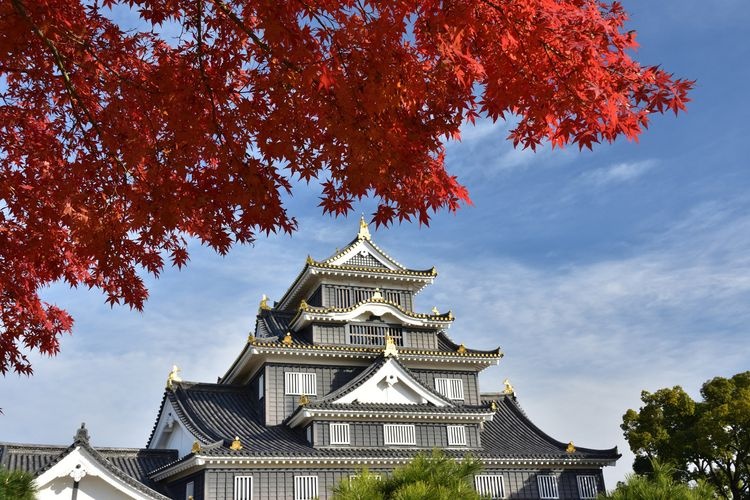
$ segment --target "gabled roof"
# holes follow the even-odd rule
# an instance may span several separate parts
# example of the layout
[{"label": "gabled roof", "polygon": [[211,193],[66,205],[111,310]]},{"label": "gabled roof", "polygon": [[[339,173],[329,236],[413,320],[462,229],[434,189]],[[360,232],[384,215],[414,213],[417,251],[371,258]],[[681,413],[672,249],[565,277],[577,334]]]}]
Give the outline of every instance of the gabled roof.
[{"label": "gabled roof", "polygon": [[[166,390],[162,405],[168,400],[176,410],[178,419],[197,439],[204,448],[207,446],[211,449],[228,449],[234,437],[239,437],[245,450],[249,452],[265,452],[270,449],[286,453],[299,452],[309,448],[302,436],[284,426],[273,426],[267,427],[263,424],[257,405],[246,386],[185,382],[174,382],[172,390]],[[149,440],[149,446],[155,437],[153,430]],[[209,451],[204,449],[202,453]]]},{"label": "gabled roof", "polygon": [[571,453],[567,451],[568,444],[554,439],[537,427],[522,410],[514,396],[508,395],[503,395],[495,402],[496,410],[494,417],[491,422],[487,422],[481,435],[483,452],[479,456],[484,457],[515,458],[537,458],[583,460],[614,461],[620,457],[616,447],[609,449],[594,449],[575,446],[575,450]]},{"label": "gabled roof", "polygon": [[84,453],[103,470],[108,472],[123,483],[136,490],[147,498],[166,500],[168,499],[157,490],[161,488],[147,476],[150,472],[177,460],[177,450],[156,450],[127,448],[93,447],[89,444],[87,436],[79,431],[73,443],[68,446],[39,445],[11,443],[0,443],[0,466],[12,470],[19,470],[30,473],[38,478],[74,453]]}]

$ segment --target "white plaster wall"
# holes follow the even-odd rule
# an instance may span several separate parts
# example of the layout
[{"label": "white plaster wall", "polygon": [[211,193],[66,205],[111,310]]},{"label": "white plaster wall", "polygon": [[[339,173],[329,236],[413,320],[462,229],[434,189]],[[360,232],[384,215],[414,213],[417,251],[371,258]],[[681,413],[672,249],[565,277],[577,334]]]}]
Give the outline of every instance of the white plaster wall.
[{"label": "white plaster wall", "polygon": [[[99,477],[86,476],[80,482],[77,496],[77,500],[132,500],[134,497],[125,494],[112,486]],[[72,498],[73,490],[73,479],[69,477],[59,477],[50,482],[37,492],[37,500],[58,500],[63,499],[68,500]]]}]

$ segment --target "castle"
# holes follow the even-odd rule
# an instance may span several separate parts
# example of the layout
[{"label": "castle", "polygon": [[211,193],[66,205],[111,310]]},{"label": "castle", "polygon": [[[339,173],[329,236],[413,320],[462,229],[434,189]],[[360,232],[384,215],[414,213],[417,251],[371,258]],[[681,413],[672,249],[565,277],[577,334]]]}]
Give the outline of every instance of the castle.
[{"label": "castle", "polygon": [[478,350],[453,342],[446,332],[454,320],[452,312],[416,312],[415,295],[436,279],[436,269],[416,270],[403,267],[373,242],[367,224],[362,220],[356,239],[324,260],[309,259],[282,297],[272,304],[264,297],[259,307],[255,328],[240,353],[217,383],[182,382],[176,367],[170,374],[146,449],[93,448],[83,427],[69,447],[0,444],[0,466],[34,472],[40,489],[39,498],[104,498],[197,500],[328,499],[335,484],[358,473],[363,468],[382,476],[419,453],[438,448],[459,459],[468,453],[481,459],[485,469],[475,477],[475,488],[488,498],[589,499],[604,491],[602,468],[620,458],[616,449],[596,450],[554,440],[533,424],[520,407],[509,382],[501,394],[484,394],[479,391],[478,374],[487,367],[500,363],[502,350]]}]

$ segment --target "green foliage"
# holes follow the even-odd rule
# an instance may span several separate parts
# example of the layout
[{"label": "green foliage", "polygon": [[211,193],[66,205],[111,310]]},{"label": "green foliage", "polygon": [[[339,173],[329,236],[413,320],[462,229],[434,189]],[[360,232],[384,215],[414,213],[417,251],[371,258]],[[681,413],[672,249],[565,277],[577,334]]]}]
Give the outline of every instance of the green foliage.
[{"label": "green foliage", "polygon": [[622,429],[627,440],[636,457],[634,468],[637,473],[649,473],[649,460],[655,458],[677,464],[676,477],[682,480],[702,480],[712,485],[723,498],[742,499],[750,498],[750,372],[743,372],[729,378],[717,377],[704,383],[701,389],[702,401],[695,401],[679,386],[661,389],[652,394],[646,391],[642,392],[641,398],[644,404],[639,411],[629,409],[623,417]]},{"label": "green foliage", "polygon": [[34,482],[34,477],[29,473],[21,471],[10,471],[0,468],[0,500],[34,500],[36,497],[36,490]]},{"label": "green foliage", "polygon": [[676,471],[674,467],[668,464],[663,464],[655,460],[650,463],[651,474],[647,475],[632,474],[627,477],[625,482],[618,484],[617,488],[609,495],[600,495],[600,499],[621,500],[707,500],[716,498],[716,494],[713,488],[703,481],[699,481],[695,487],[691,487],[687,483],[678,481],[674,479]]},{"label": "green foliage", "polygon": [[352,480],[344,479],[334,489],[334,500],[477,500],[481,498],[475,491],[472,481],[473,476],[481,471],[481,462],[471,457],[466,457],[460,461],[452,459],[439,450],[434,450],[430,455],[419,454],[408,464],[394,470],[390,476],[380,479],[366,471]]}]

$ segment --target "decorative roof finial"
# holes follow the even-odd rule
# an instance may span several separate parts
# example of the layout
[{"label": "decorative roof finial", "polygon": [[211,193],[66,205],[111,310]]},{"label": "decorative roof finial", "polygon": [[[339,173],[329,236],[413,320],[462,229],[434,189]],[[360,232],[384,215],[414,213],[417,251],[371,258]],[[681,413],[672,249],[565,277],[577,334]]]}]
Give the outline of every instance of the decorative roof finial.
[{"label": "decorative roof finial", "polygon": [[88,444],[90,437],[88,431],[85,426],[85,423],[81,423],[80,429],[77,429],[74,439],[75,442],[80,442]]},{"label": "decorative roof finial", "polygon": [[301,394],[299,398],[298,403],[301,406],[305,406],[309,404],[310,402],[309,398],[307,395],[303,394]]},{"label": "decorative roof finial", "polygon": [[255,337],[253,333],[248,334],[247,343],[251,344],[255,342]]},{"label": "decorative roof finial", "polygon": [[490,406],[492,411],[495,412],[499,409],[498,408],[496,401],[492,400],[494,401],[491,401],[491,405]]},{"label": "decorative roof finial", "polygon": [[504,382],[505,390],[504,388],[503,394],[515,396],[515,391],[509,380],[509,379],[506,378]]},{"label": "decorative roof finial", "polygon": [[395,341],[390,335],[386,335],[386,344],[384,350],[384,357],[398,357],[398,351],[396,346]]},{"label": "decorative roof finial", "polygon": [[181,377],[178,375],[181,371],[177,365],[173,365],[172,369],[169,374],[167,380],[166,385],[166,389],[170,390],[174,390],[174,382],[178,382],[182,381]]},{"label": "decorative roof finial", "polygon": [[259,312],[263,310],[271,310],[271,308],[268,304],[268,297],[264,294],[263,293],[259,306]]},{"label": "decorative roof finial", "polygon": [[568,443],[566,450],[567,453],[571,454],[576,452],[576,449],[572,441]]},{"label": "decorative roof finial", "polygon": [[243,447],[241,443],[239,436],[235,436],[235,438],[232,442],[230,446],[230,450],[238,451],[242,449]]},{"label": "decorative roof finial", "polygon": [[466,353],[467,350],[464,344],[462,342],[457,349],[458,354],[462,354]]},{"label": "decorative roof finial", "polygon": [[379,288],[376,288],[371,297],[371,300],[383,300],[383,297],[381,292]]},{"label": "decorative roof finial", "polygon": [[195,440],[193,444],[191,449],[191,453],[195,454],[200,452],[201,450],[201,446],[199,442],[200,441]]},{"label": "decorative roof finial", "polygon": [[440,314],[438,308],[435,306],[434,306],[431,311],[433,315],[438,315]]},{"label": "decorative roof finial", "polygon": [[293,341],[292,339],[291,332],[287,332],[282,341],[283,344],[288,346],[291,345],[292,345]]},{"label": "decorative roof finial", "polygon": [[362,240],[363,239],[369,240],[371,239],[371,235],[369,231],[368,224],[365,220],[364,215],[362,215],[360,221],[360,226],[358,234],[358,239]]}]

